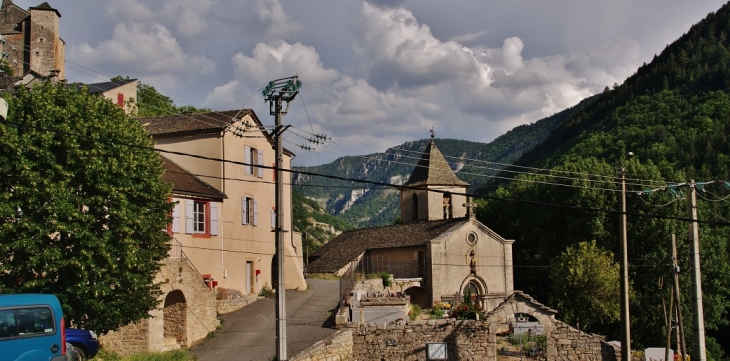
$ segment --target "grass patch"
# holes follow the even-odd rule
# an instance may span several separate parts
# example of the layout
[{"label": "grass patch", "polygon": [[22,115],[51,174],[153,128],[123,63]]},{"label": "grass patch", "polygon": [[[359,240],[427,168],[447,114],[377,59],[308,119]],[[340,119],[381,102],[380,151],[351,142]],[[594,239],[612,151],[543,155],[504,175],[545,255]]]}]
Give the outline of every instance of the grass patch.
[{"label": "grass patch", "polygon": [[415,321],[418,316],[419,316],[421,312],[421,308],[419,305],[415,304],[411,304],[410,307],[409,318],[411,321]]},{"label": "grass patch", "polygon": [[193,361],[198,360],[194,356],[185,349],[181,349],[162,353],[148,353],[150,352],[136,354],[124,357],[120,356],[115,353],[101,349],[95,358],[96,359],[107,361]]},{"label": "grass patch", "polygon": [[317,279],[330,280],[339,280],[339,277],[333,274],[321,273],[307,273],[307,278]]}]

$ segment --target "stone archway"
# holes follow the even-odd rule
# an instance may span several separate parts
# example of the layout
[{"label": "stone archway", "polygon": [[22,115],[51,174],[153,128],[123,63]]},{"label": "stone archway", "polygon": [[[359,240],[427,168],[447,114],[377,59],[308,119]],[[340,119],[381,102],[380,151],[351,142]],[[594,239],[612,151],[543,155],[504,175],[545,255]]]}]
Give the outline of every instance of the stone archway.
[{"label": "stone archway", "polygon": [[487,288],[486,283],[480,276],[474,275],[470,275],[463,280],[459,291],[458,298],[459,301],[463,301],[464,297],[467,293],[471,295],[471,299],[475,305],[480,307],[484,307],[484,299],[488,292]]},{"label": "stone archway", "polygon": [[423,309],[430,308],[431,306],[429,303],[429,295],[424,289],[420,287],[415,286],[407,289],[403,292],[410,297],[410,303],[419,305]]},{"label": "stone archway", "polygon": [[176,290],[169,292],[164,301],[163,314],[163,319],[164,337],[167,342],[171,342],[173,338],[180,346],[187,346],[187,303],[184,295],[181,290]]}]

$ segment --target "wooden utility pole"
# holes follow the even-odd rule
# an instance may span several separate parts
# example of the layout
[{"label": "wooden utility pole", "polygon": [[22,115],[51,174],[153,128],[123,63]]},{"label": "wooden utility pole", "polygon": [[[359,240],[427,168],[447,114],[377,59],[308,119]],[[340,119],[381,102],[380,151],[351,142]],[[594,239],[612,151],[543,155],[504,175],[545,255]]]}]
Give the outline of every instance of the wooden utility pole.
[{"label": "wooden utility pole", "polygon": [[[284,196],[283,187],[284,183],[283,168],[283,133],[287,127],[282,127],[282,118],[287,113],[291,101],[295,98],[301,85],[298,76],[279,79],[270,82],[262,92],[265,99],[270,105],[270,115],[275,116],[275,127],[274,132],[275,138],[276,166],[275,194],[276,204],[275,241],[276,251],[275,256],[277,268],[276,307],[276,331],[277,335],[276,356],[279,361],[287,361],[286,318],[286,313],[284,267],[285,262],[284,241],[284,215]],[[283,102],[287,103],[286,110],[283,109]]]},{"label": "wooden utility pole", "polygon": [[700,256],[699,253],[699,233],[697,220],[696,193],[696,187],[695,180],[689,180],[688,205],[689,218],[693,220],[689,224],[690,254],[691,267],[692,295],[692,318],[693,340],[692,359],[695,361],[707,361],[705,343],[704,320],[703,310],[701,282]]}]

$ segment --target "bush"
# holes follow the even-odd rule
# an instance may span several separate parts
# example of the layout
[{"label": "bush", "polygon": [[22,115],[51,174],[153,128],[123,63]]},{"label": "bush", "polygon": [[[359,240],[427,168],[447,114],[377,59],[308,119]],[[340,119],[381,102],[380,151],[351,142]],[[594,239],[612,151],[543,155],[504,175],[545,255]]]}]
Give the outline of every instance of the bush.
[{"label": "bush", "polygon": [[374,278],[377,277],[381,278],[383,283],[383,287],[385,288],[389,287],[392,283],[392,281],[390,275],[387,271],[381,271],[381,272],[374,274]]},{"label": "bush", "polygon": [[259,296],[267,298],[274,298],[275,296],[275,291],[267,284],[269,283],[265,283],[263,287],[261,288],[259,292]]},{"label": "bush", "polygon": [[421,308],[419,305],[415,304],[411,304],[410,307],[409,318],[411,321],[415,321],[418,316],[421,312]]}]

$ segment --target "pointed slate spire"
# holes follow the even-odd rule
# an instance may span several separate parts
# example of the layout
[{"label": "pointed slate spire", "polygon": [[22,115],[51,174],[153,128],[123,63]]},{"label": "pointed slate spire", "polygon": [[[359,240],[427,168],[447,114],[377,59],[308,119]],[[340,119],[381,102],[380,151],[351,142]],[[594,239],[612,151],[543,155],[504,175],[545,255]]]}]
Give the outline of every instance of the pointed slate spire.
[{"label": "pointed slate spire", "polygon": [[434,142],[434,136],[432,131],[431,140],[405,186],[412,186],[437,185],[462,186],[468,186],[469,184],[459,179],[455,174]]}]

